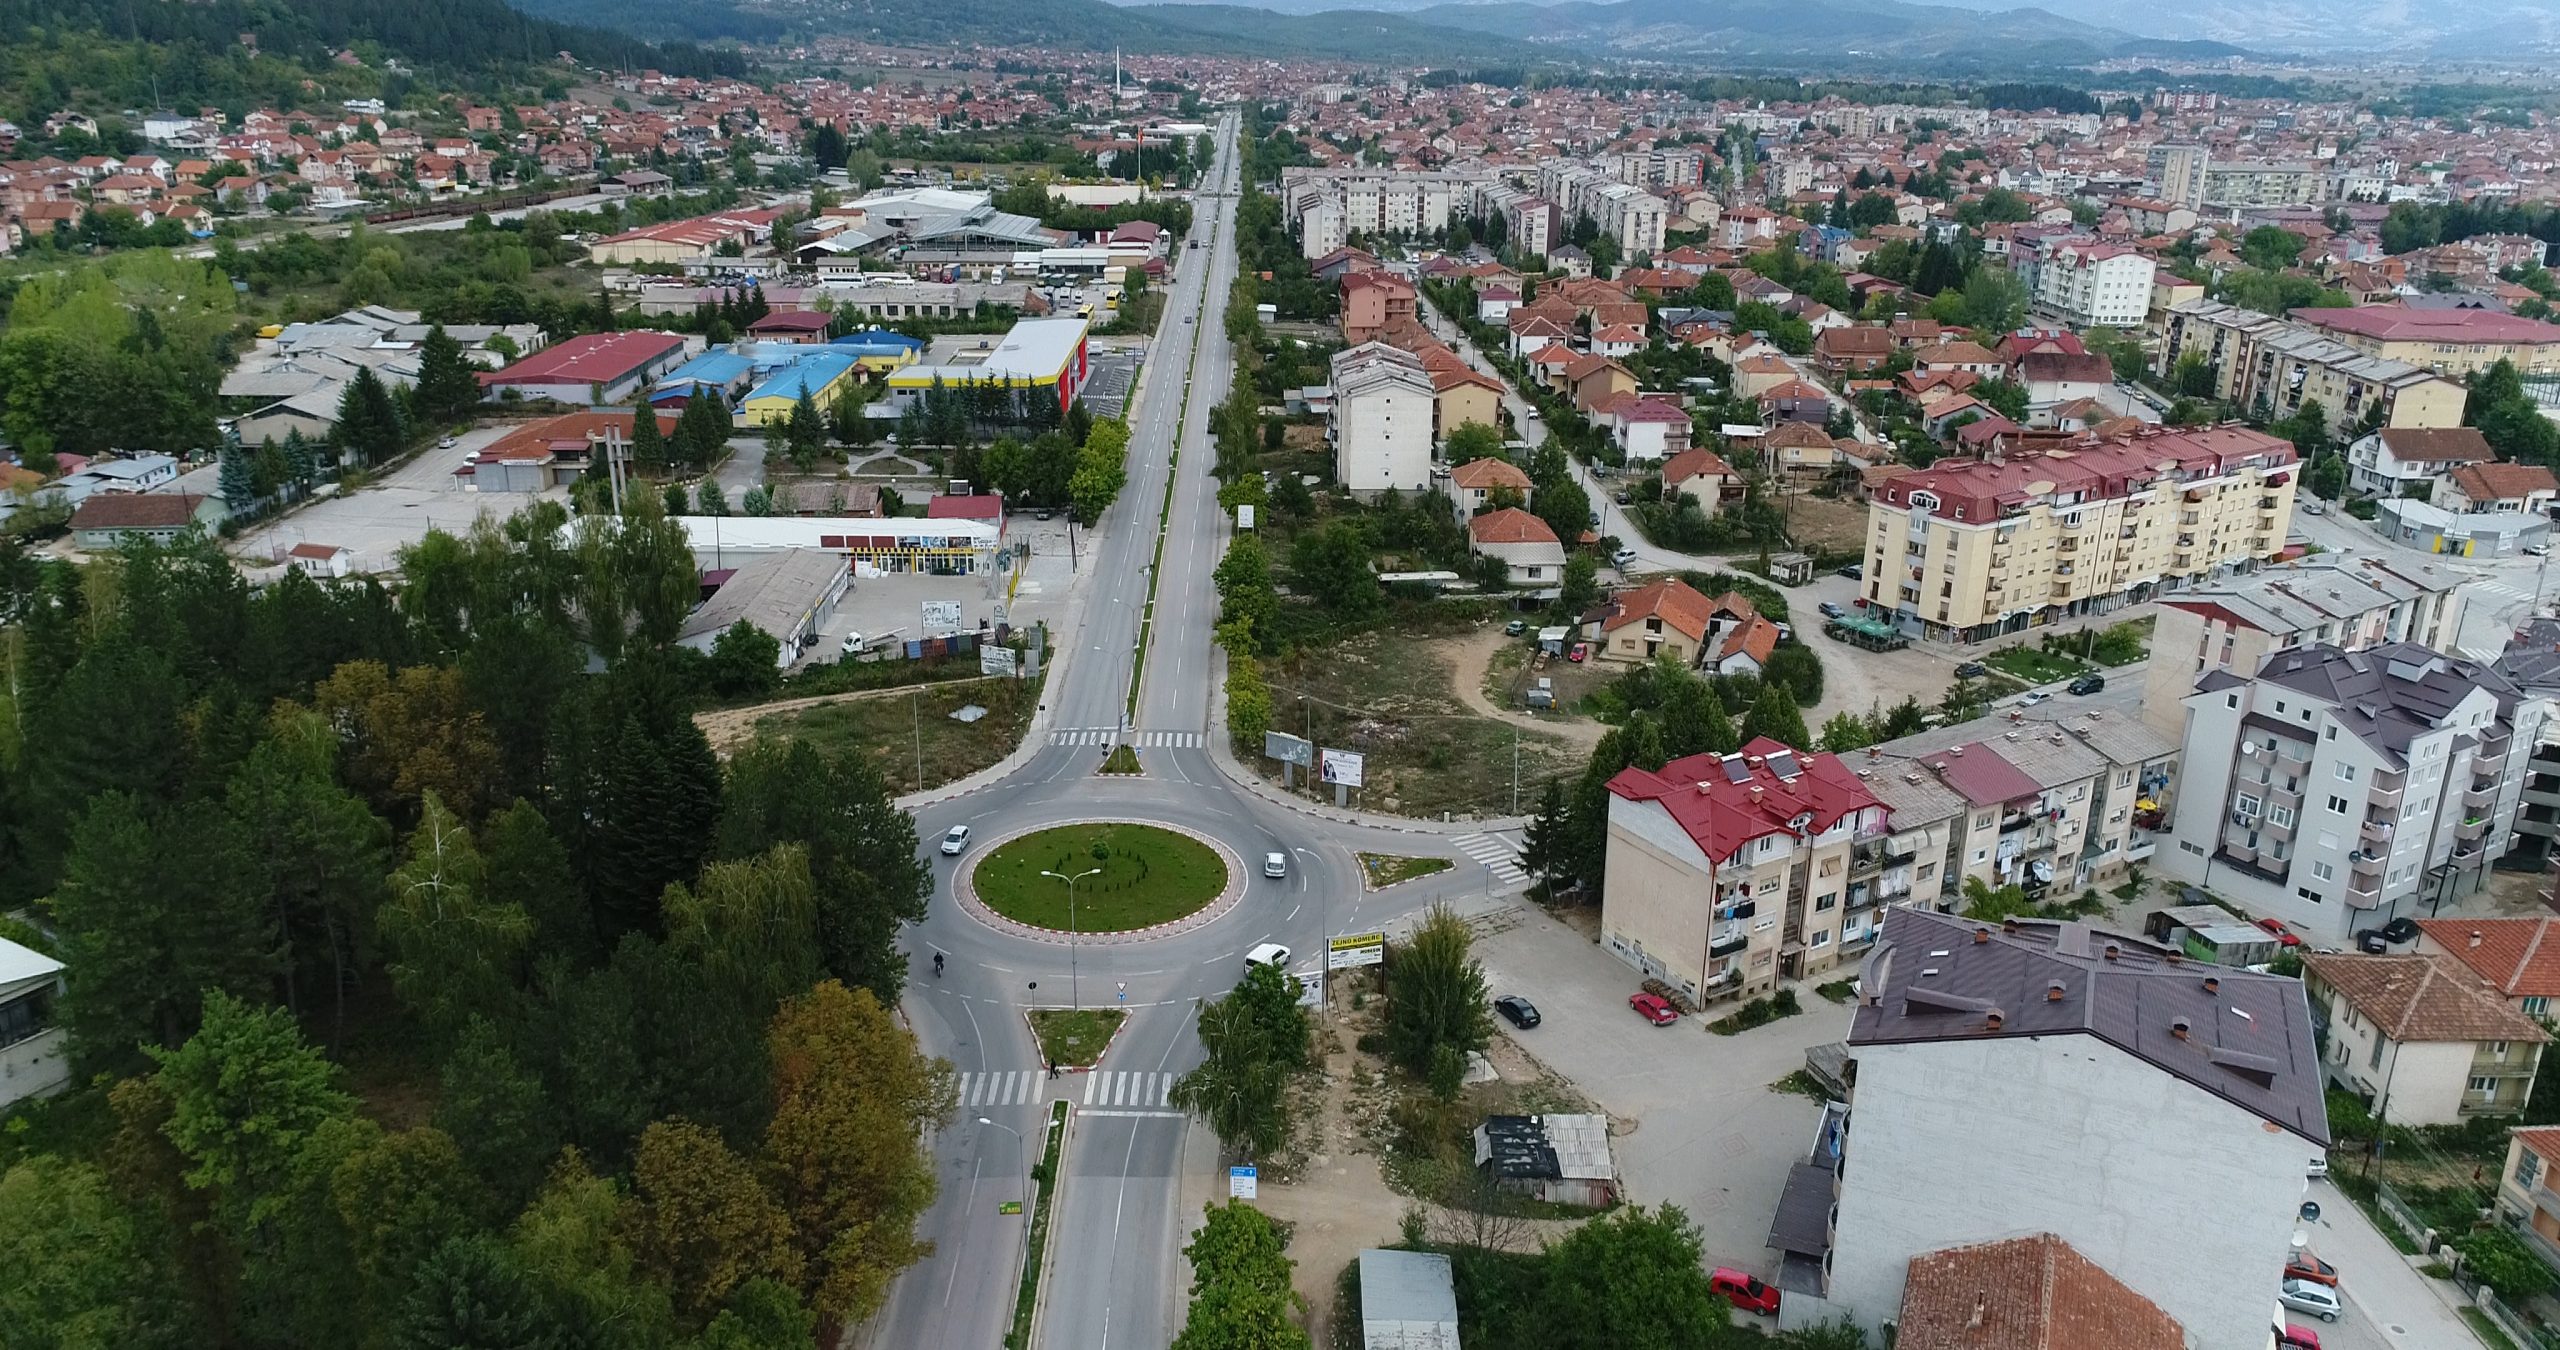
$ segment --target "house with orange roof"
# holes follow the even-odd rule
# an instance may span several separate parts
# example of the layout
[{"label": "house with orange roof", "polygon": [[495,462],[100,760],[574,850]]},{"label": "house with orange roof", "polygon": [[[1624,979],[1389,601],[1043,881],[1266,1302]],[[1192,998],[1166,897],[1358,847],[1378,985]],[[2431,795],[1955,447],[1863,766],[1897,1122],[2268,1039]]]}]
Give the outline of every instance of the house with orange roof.
[{"label": "house with orange roof", "polygon": [[1682,497],[1696,502],[1703,511],[1711,515],[1720,511],[1728,502],[1739,499],[1743,493],[1742,479],[1721,456],[1706,448],[1693,448],[1671,456],[1663,464],[1661,474],[1662,489],[1666,498]]},{"label": "house with orange roof", "polygon": [[2422,954],[2443,954],[2461,962],[2528,1016],[2548,1022],[2560,1000],[2560,918],[2547,914],[2528,917],[2482,918],[2440,918],[2415,920],[2420,933],[2415,949]]},{"label": "house with orange roof", "polygon": [[1487,457],[1459,465],[1449,470],[1449,491],[1458,525],[1463,526],[1473,517],[1490,509],[1499,509],[1498,495],[1506,492],[1516,496],[1516,504],[1527,507],[1531,502],[1533,491],[1531,480],[1520,467],[1506,460]]},{"label": "house with orange roof", "polygon": [[1574,405],[1579,410],[1588,413],[1600,407],[1622,394],[1634,393],[1637,382],[1632,372],[1615,360],[1595,354],[1586,354],[1576,358],[1563,369],[1560,378]]},{"label": "house with orange roof", "polygon": [[2498,1219],[2521,1238],[2546,1264],[2560,1266],[2560,1125],[2510,1129],[2508,1147],[2498,1182],[2496,1211]]},{"label": "house with orange roof", "polygon": [[1510,585],[1547,586],[1560,582],[1565,559],[1564,549],[1553,529],[1541,518],[1519,508],[1499,508],[1473,517],[1467,523],[1470,551],[1480,557],[1498,558],[1506,567],[1506,580]]},{"label": "house with orange roof", "polygon": [[1596,635],[1595,653],[1600,660],[1642,664],[1660,658],[1672,659],[1685,668],[1695,668],[1715,628],[1714,604],[1709,598],[1677,577],[1665,577],[1609,597],[1588,620]]},{"label": "house with orange roof", "polygon": [[2433,953],[2383,954],[2323,952],[2303,957],[2303,991],[2328,1028],[2328,1074],[2340,1085],[2365,1097],[2378,1119],[2401,1126],[2454,1125],[2478,1116],[2520,1115],[2529,1096],[2548,1032],[2457,956]]}]

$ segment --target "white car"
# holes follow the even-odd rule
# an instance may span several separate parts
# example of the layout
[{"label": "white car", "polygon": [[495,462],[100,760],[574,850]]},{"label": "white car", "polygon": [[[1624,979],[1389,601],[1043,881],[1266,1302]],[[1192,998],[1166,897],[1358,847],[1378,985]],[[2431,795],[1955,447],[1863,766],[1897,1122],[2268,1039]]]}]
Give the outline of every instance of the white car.
[{"label": "white car", "polygon": [[2326,1156],[2313,1156],[2308,1162],[2306,1175],[2310,1179],[2322,1179],[2327,1177],[2329,1173],[2329,1164]]},{"label": "white car", "polygon": [[1284,945],[1266,942],[1255,946],[1245,955],[1245,964],[1249,968],[1260,965],[1284,967],[1292,955],[1290,949]]},{"label": "white car", "polygon": [[1626,569],[1628,565],[1636,560],[1638,556],[1633,549],[1619,549],[1612,557],[1613,565],[1622,571]]},{"label": "white car", "polygon": [[950,827],[940,842],[940,852],[946,856],[956,856],[963,852],[971,838],[970,828],[964,825]]},{"label": "white car", "polygon": [[2328,1322],[2337,1321],[2342,1311],[2342,1304],[2336,1290],[2330,1286],[2307,1280],[2285,1280],[2280,1288],[2279,1302],[2289,1309],[2310,1314]]},{"label": "white car", "polygon": [[2019,701],[2019,706],[2026,707],[2032,707],[2049,700],[2052,696],[2044,691],[2035,691],[2022,696]]},{"label": "white car", "polygon": [[1283,851],[1266,852],[1263,862],[1263,874],[1266,878],[1277,879],[1285,879],[1287,875],[1287,856]]}]

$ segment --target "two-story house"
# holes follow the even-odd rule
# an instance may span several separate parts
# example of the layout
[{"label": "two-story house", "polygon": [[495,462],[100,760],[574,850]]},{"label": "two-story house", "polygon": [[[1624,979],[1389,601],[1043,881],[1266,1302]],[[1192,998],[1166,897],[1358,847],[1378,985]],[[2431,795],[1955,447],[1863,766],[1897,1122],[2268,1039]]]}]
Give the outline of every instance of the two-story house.
[{"label": "two-story house", "polygon": [[2560,1000],[2560,917],[2542,916],[2504,918],[2436,918],[2416,920],[2420,933],[2416,950],[2422,953],[2447,955],[2459,961],[2507,999],[2520,1012],[2539,1023],[2550,1023]]},{"label": "two-story house", "polygon": [[2331,952],[2303,957],[2305,990],[2326,1029],[2328,1077],[2366,1099],[2377,1118],[2395,1126],[2451,1125],[2472,1117],[2520,1115],[2528,1099],[2547,1033],[2459,960],[2443,954],[2367,954]]},{"label": "two-story house", "polygon": [[2481,432],[2471,427],[2386,427],[2354,440],[2348,447],[2349,486],[2354,492],[2382,496],[2404,496],[2414,489],[2431,490],[2457,469],[2494,462],[2496,456]]},{"label": "two-story house", "polygon": [[1456,466],[1448,471],[1450,496],[1456,521],[1462,527],[1474,516],[1502,505],[1531,505],[1532,483],[1523,469],[1507,460],[1487,457]]}]

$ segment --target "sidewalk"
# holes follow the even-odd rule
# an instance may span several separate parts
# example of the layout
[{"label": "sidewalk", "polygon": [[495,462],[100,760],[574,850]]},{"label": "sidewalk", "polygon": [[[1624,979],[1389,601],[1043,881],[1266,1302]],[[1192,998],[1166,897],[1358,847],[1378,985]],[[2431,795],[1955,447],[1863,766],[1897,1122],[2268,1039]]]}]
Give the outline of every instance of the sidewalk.
[{"label": "sidewalk", "polygon": [[2411,1350],[2486,1350],[2483,1344],[2449,1301],[2439,1283],[2420,1275],[2414,1267],[2421,1258],[2404,1256],[2349,1197],[2325,1180],[2311,1183],[2309,1197],[2321,1206],[2321,1219],[2311,1226],[2311,1248],[2341,1270],[2341,1288],[2348,1304],[2373,1324],[2371,1329],[2390,1345]]}]

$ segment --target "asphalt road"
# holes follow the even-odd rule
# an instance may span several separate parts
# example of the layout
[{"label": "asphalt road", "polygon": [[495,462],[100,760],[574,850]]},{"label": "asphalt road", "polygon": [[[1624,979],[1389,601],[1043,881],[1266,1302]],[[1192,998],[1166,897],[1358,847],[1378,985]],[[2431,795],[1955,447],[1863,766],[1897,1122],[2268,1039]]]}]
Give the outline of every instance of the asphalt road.
[{"label": "asphalt road", "polygon": [[[1169,1081],[1201,1058],[1192,1020],[1196,1002],[1233,987],[1246,949],[1266,940],[1290,946],[1302,974],[1321,964],[1324,934],[1384,928],[1441,896],[1479,895],[1493,884],[1486,866],[1455,848],[1452,834],[1376,828],[1297,812],[1236,786],[1212,757],[1214,570],[1229,529],[1216,503],[1207,416],[1228,388],[1232,355],[1221,320],[1237,262],[1232,232],[1236,119],[1221,121],[1219,158],[1195,201],[1194,247],[1182,252],[1131,440],[1127,489],[1089,535],[1085,579],[1056,635],[1040,744],[1002,781],[915,810],[918,833],[929,851],[951,825],[970,825],[972,854],[1020,831],[1084,819],[1161,821],[1209,835],[1232,853],[1248,887],[1233,911],[1189,933],[1143,941],[1029,939],[996,931],[961,909],[950,887],[959,862],[933,854],[938,888],[928,918],[907,935],[914,978],[903,1008],[924,1050],[949,1059],[961,1077],[961,1109],[933,1142],[942,1193],[918,1227],[934,1253],[901,1276],[861,1342],[874,1347],[998,1347],[1009,1325],[1027,1221],[1001,1209],[1025,1197],[1026,1150],[1037,1150],[1046,1103],[1063,1097],[1077,1108],[1058,1195],[1036,1344],[1061,1350],[1163,1350],[1179,1329],[1189,1268],[1180,1251],[1204,1201],[1225,1192],[1216,1140],[1163,1101]],[[1130,1020],[1095,1072],[1048,1078],[1021,1010],[1070,1004],[1126,1006]],[[1452,870],[1378,896],[1362,892],[1356,850],[1453,857]],[[1162,563],[1134,718],[1127,701],[1163,519]],[[1118,742],[1139,746],[1143,777],[1097,777],[1101,757]],[[1287,853],[1288,877],[1262,877],[1263,854]],[[931,975],[932,954],[945,955],[945,975]]]}]

